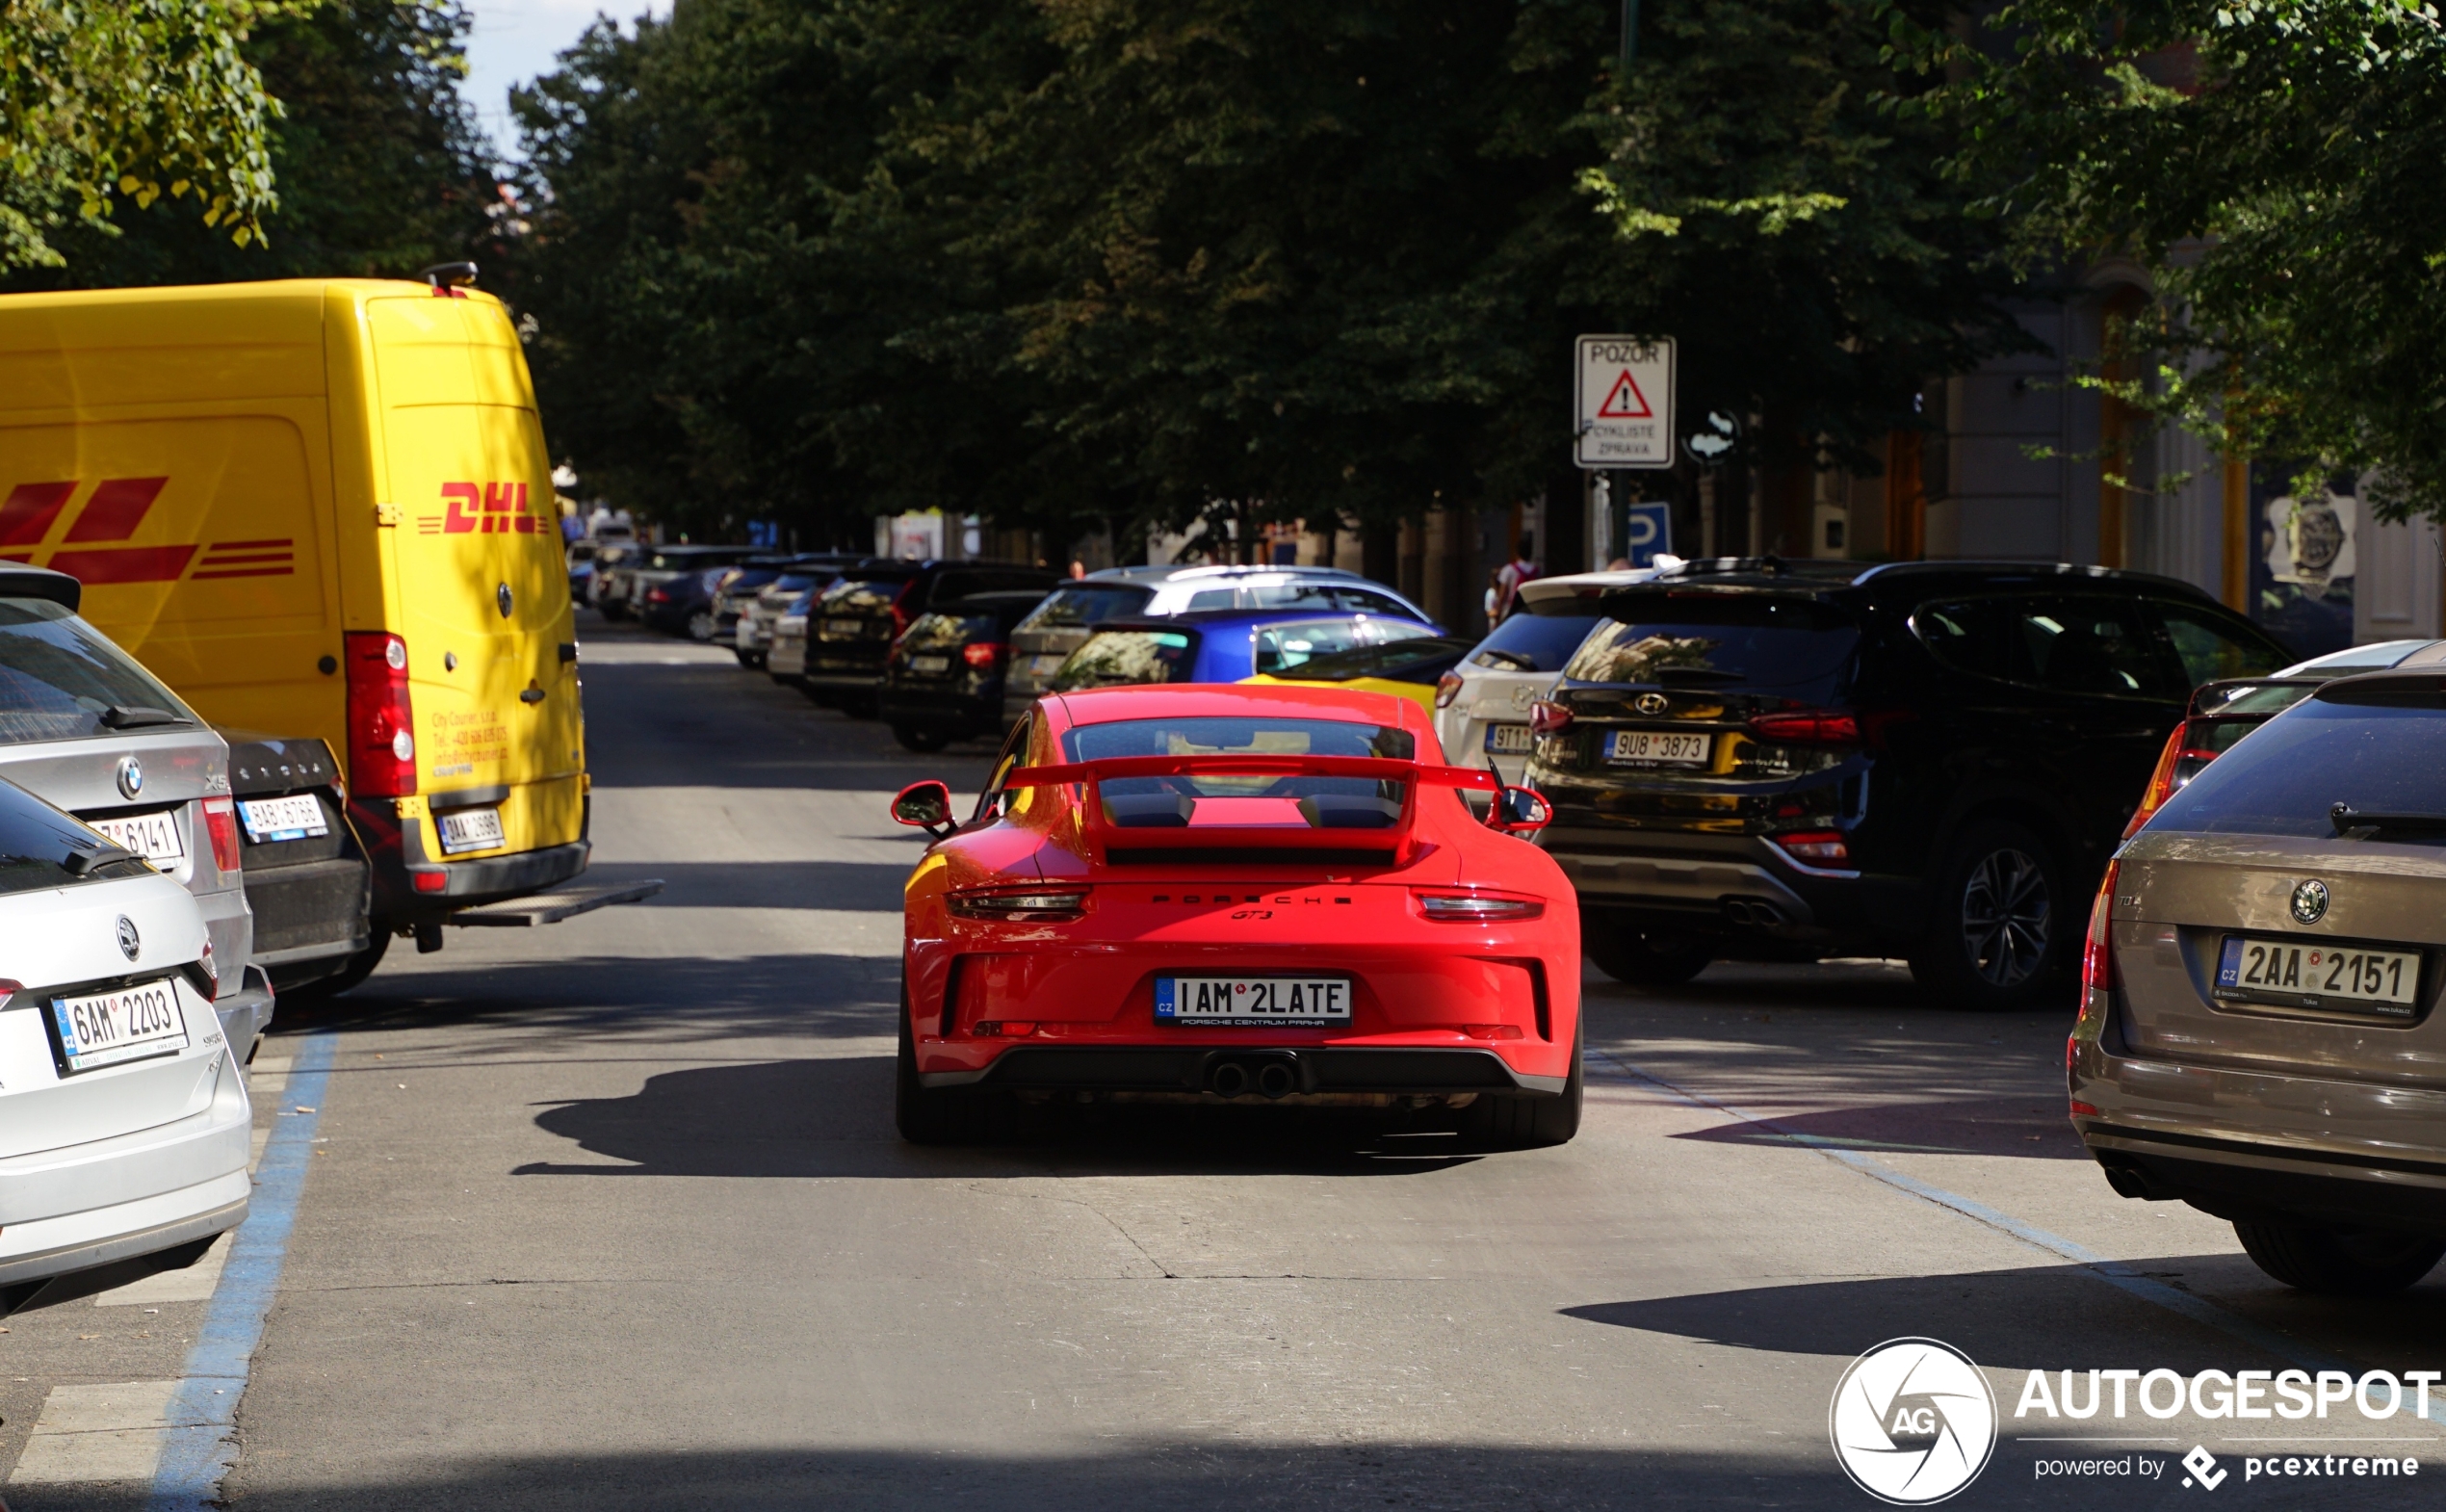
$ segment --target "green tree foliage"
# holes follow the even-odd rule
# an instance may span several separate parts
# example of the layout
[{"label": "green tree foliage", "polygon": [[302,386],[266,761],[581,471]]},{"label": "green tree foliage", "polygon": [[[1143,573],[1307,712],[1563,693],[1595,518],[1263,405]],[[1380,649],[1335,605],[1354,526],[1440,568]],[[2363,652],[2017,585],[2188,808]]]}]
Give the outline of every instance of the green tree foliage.
[{"label": "green tree foliage", "polygon": [[1568,472],[1571,337],[1593,329],[1678,335],[1697,397],[1768,419],[1777,449],[1866,460],[1863,442],[1911,416],[1923,378],[2012,342],[1987,230],[1958,214],[1965,191],[1938,174],[1934,129],[1880,116],[1876,96],[1900,86],[1872,16],[1831,0],[1655,0],[1636,73],[1615,78],[1616,7],[1595,0],[679,0],[668,22],[596,31],[520,104],[541,207],[519,274],[557,445],[624,502],[696,528],[773,513],[846,538],[874,510],[932,504],[1058,530],[1091,519],[1178,520],[1221,499],[1270,517],[1355,515],[1371,529],[1445,500],[1509,502]]},{"label": "green tree foliage", "polygon": [[2154,274],[2158,305],[2121,338],[2132,354],[2156,353],[2154,377],[2123,387],[2122,397],[2248,455],[2310,461],[2329,469],[2377,469],[2381,508],[2446,516],[2446,39],[2435,6],[2400,0],[2155,0],[2138,6],[2091,0],[2016,0],[1973,37],[1897,27],[1897,41],[1918,61],[1954,76],[1931,104],[1965,132],[1964,169],[2001,181],[1984,204],[2017,226],[2024,258],[2041,262],[2068,248],[2133,257]]},{"label": "green tree foliage", "polygon": [[216,233],[168,200],[122,212],[106,223],[74,222],[53,236],[65,265],[18,274],[10,284],[19,288],[117,286],[302,276],[404,276],[436,262],[473,256],[489,266],[501,262],[501,242],[515,222],[496,192],[487,147],[458,93],[468,13],[454,0],[325,0],[313,10],[276,13],[260,22],[243,47],[245,58],[284,109],[266,131],[266,159],[278,187],[279,204],[261,215],[262,240],[248,246]]}]

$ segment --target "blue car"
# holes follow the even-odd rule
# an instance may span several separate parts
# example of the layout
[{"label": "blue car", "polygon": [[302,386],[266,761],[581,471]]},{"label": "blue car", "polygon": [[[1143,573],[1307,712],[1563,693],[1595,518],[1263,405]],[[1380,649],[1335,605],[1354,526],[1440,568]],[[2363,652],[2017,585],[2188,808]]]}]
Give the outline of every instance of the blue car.
[{"label": "blue car", "polygon": [[1259,674],[1294,675],[1297,667],[1314,658],[1365,646],[1440,634],[1440,627],[1421,619],[1378,613],[1320,613],[1314,609],[1198,613],[1102,623],[1066,660],[1053,678],[1049,691],[1140,684],[1232,683]]}]

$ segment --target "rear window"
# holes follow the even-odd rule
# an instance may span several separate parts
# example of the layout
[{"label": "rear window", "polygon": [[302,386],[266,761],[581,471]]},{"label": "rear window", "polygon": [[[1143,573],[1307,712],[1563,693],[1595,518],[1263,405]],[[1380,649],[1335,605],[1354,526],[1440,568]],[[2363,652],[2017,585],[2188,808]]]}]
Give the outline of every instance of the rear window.
[{"label": "rear window", "polygon": [[1197,641],[1193,632],[1116,630],[1095,633],[1065,661],[1053,679],[1053,690],[1062,691],[1102,687],[1166,683],[1188,680],[1194,668]]},{"label": "rear window", "polygon": [[1316,657],[1300,666],[1294,675],[1308,681],[1341,682],[1364,678],[1431,684],[1453,665],[1471,643],[1451,638],[1405,638],[1387,643],[1363,645],[1346,651]]},{"label": "rear window", "polygon": [[1153,596],[1150,589],[1130,586],[1080,585],[1057,588],[1018,627],[1023,630],[1082,629],[1103,621],[1130,617],[1138,613]]},{"label": "rear window", "polygon": [[1346,651],[1362,645],[1432,636],[1430,628],[1413,622],[1354,619],[1332,619],[1265,626],[1256,631],[1254,642],[1254,669],[1258,674],[1288,674],[1314,658]]},{"label": "rear window", "polygon": [[881,614],[889,613],[906,586],[907,579],[843,581],[824,593],[821,607],[824,613],[838,613],[849,614]]},{"label": "rear window", "polygon": [[2439,819],[2437,833],[2389,832],[2383,838],[2446,842],[2446,778],[2441,778],[2437,754],[2446,744],[2446,712],[2434,707],[2335,704],[2313,698],[2275,717],[2213,761],[2166,803],[2149,821],[2147,830],[2309,838],[2332,837],[2331,807],[2341,801],[2358,814]]},{"label": "rear window", "polygon": [[998,627],[995,617],[941,613],[933,613],[920,616],[901,639],[906,647],[932,649],[957,647],[973,640],[984,641],[993,639]]},{"label": "rear window", "polygon": [[1625,620],[1620,610],[1592,631],[1564,666],[1564,677],[1577,682],[1720,687],[1741,685],[1790,690],[1814,689],[1813,697],[1826,698],[1859,644],[1858,628],[1833,607],[1808,599],[1758,594],[1639,594],[1625,604],[1629,613],[1641,613],[1652,606],[1656,617]]},{"label": "rear window", "polygon": [[1259,609],[1326,609],[1344,612],[1398,615],[1407,618],[1413,612],[1398,600],[1380,589],[1335,582],[1296,582],[1285,584],[1254,585],[1240,590],[1244,606]]},{"label": "rear window", "polygon": [[60,604],[38,600],[0,600],[0,743],[16,743],[91,737],[168,722],[195,722],[193,714],[175,695],[120,650]]},{"label": "rear window", "polygon": [[[1128,828],[1180,828],[1220,825],[1276,828],[1387,828],[1398,821],[1403,783],[1368,778],[1214,774],[1117,779],[1097,784],[1110,822]],[[1118,721],[1074,728],[1062,738],[1066,757],[1074,762],[1127,757],[1224,754],[1317,755],[1416,759],[1416,740],[1407,731],[1369,723],[1314,719],[1188,717]]]},{"label": "rear window", "polygon": [[960,570],[944,572],[934,581],[929,596],[928,603],[944,603],[980,593],[1034,588],[1049,589],[1054,585],[1051,572],[1023,570]]},{"label": "rear window", "polygon": [[1525,610],[1505,617],[1469,658],[1473,665],[1498,670],[1560,672],[1595,627],[1602,621],[1600,616],[1576,613],[1547,614]]},{"label": "rear window", "polygon": [[86,826],[11,783],[0,781],[0,894],[58,888],[81,881],[145,874],[152,869]]}]

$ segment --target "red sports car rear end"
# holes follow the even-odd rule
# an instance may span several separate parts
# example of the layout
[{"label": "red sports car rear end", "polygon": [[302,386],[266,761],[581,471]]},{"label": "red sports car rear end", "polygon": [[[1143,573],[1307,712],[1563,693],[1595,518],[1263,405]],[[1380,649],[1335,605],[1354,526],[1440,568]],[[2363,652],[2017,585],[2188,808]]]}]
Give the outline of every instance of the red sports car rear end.
[{"label": "red sports car rear end", "polygon": [[[1336,690],[1235,686],[1114,689],[1045,697],[1013,733],[972,819],[952,829],[942,785],[919,783],[895,801],[896,816],[940,835],[908,882],[898,1115],[903,1136],[925,1143],[959,1137],[985,1098],[1450,1107],[1481,1144],[1559,1144],[1575,1134],[1580,1107],[1577,911],[1574,891],[1551,858],[1518,836],[1545,822],[1543,801],[1478,769],[1445,767],[1425,715],[1411,699]],[[1494,793],[1489,821],[1477,820],[1460,795],[1469,788]]]}]

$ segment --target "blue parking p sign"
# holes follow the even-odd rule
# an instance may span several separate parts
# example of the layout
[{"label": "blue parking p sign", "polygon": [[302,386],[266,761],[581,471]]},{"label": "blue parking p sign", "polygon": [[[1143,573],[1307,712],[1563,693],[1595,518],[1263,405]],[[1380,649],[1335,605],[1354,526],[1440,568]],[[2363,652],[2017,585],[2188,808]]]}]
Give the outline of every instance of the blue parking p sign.
[{"label": "blue parking p sign", "polygon": [[1665,502],[1637,502],[1627,506],[1623,555],[1635,569],[1652,566],[1656,554],[1672,552],[1671,505]]}]

